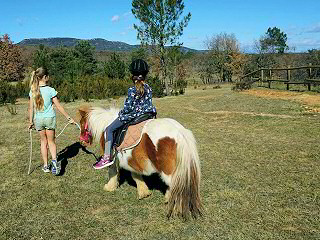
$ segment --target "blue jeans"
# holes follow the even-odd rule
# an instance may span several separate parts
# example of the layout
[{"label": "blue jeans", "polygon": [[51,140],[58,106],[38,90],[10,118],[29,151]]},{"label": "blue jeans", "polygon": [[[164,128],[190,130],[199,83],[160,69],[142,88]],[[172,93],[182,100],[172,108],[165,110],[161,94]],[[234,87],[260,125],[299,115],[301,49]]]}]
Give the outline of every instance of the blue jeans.
[{"label": "blue jeans", "polygon": [[113,141],[113,133],[114,131],[122,126],[123,126],[124,123],[122,122],[117,118],[105,129],[104,135],[105,143],[105,150],[104,154],[107,155],[111,155],[111,145]]}]

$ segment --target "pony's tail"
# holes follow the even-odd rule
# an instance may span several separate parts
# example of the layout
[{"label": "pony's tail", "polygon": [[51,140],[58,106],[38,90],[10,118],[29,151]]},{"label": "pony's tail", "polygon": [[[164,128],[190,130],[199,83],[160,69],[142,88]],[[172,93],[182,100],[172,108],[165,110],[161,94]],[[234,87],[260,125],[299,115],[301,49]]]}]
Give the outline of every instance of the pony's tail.
[{"label": "pony's tail", "polygon": [[173,174],[170,189],[170,194],[168,202],[168,218],[172,215],[176,214],[180,216],[185,219],[187,218],[190,212],[192,217],[195,218],[202,215],[202,206],[200,196],[200,182],[201,174],[199,157],[195,139],[191,131],[182,127],[179,131],[177,142],[177,164],[175,172]]}]

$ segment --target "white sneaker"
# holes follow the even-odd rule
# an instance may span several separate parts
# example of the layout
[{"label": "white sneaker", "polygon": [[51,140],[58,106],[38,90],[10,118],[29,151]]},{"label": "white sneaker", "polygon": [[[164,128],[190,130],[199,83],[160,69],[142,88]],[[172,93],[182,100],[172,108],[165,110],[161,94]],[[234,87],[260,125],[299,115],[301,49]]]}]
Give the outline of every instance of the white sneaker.
[{"label": "white sneaker", "polygon": [[43,166],[42,170],[44,171],[42,172],[49,173],[50,173],[50,169],[49,166]]}]

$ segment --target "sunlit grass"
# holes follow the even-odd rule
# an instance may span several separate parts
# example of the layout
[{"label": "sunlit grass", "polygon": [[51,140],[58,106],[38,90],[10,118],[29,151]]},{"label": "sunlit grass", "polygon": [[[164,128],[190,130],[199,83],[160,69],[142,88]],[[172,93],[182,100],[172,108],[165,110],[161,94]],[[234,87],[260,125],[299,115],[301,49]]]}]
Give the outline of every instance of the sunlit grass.
[{"label": "sunlit grass", "polygon": [[[30,145],[29,133],[27,129],[27,101],[19,101],[17,105],[17,115],[11,115],[4,107],[0,108],[1,153],[0,162],[1,170],[0,217],[0,239],[320,239],[320,216],[320,169],[319,165],[320,119],[319,114],[307,114],[301,103],[293,100],[264,98],[232,91],[230,86],[224,85],[219,90],[209,87],[205,90],[189,88],[184,96],[168,97],[154,100],[158,113],[158,117],[172,117],[193,131],[197,140],[202,168],[201,194],[205,210],[204,218],[185,222],[177,218],[167,220],[163,193],[154,189],[151,197],[138,201],[135,187],[125,182],[113,194],[103,191],[103,186],[108,180],[107,170],[96,171],[91,167],[95,160],[94,156],[86,153],[81,149],[74,148],[72,154],[68,155],[64,175],[56,177],[50,174],[44,174],[40,168],[39,136],[33,131],[33,156],[32,161],[33,171],[31,175],[27,175],[29,161]],[[78,140],[79,130],[74,126],[68,126],[65,132],[57,139],[58,151],[74,145]],[[113,105],[120,107],[123,103],[123,98],[111,101],[107,100],[92,101],[90,105],[107,107]],[[76,109],[85,102],[78,101],[64,105],[71,116],[76,117]],[[66,120],[58,114],[58,133],[65,126]],[[98,155],[98,146],[89,148]]]}]

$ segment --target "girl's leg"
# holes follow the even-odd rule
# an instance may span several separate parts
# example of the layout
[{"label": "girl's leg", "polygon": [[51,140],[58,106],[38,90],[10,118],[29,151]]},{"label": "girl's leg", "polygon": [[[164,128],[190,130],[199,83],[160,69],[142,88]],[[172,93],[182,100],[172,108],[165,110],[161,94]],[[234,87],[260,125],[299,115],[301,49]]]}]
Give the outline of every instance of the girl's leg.
[{"label": "girl's leg", "polygon": [[44,164],[44,166],[47,166],[48,164],[48,152],[47,148],[48,142],[46,132],[46,130],[43,130],[39,131],[40,136],[41,148],[41,153]]},{"label": "girl's leg", "polygon": [[46,130],[48,141],[49,148],[52,158],[52,170],[51,168],[52,174],[57,175],[60,173],[61,167],[61,162],[58,162],[56,158],[57,156],[56,150],[55,135],[55,130]]},{"label": "girl's leg", "polygon": [[[112,139],[110,140],[108,140],[108,135],[111,135],[109,134],[108,133],[108,128],[107,128],[104,133],[105,144],[104,151],[104,156],[110,156],[111,154],[111,143]],[[112,133],[111,134],[112,136]]]},{"label": "girl's leg", "polygon": [[56,154],[57,154],[55,139],[55,130],[45,130],[46,132],[48,144],[52,159],[52,160],[56,159]]},{"label": "girl's leg", "polygon": [[110,156],[111,154],[111,145],[113,141],[113,132],[117,129],[123,125],[123,124],[117,117],[106,129],[104,133],[105,141],[105,150],[104,155],[106,156]]},{"label": "girl's leg", "polygon": [[101,169],[108,166],[112,165],[114,161],[115,160],[111,158],[111,146],[113,139],[113,131],[122,126],[123,123],[117,118],[117,119],[112,122],[106,129],[104,133],[105,143],[105,148],[104,155],[100,160],[99,162],[95,163],[93,167],[96,169]]}]

